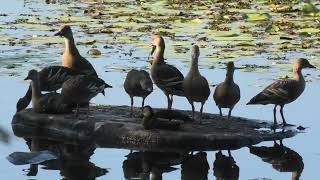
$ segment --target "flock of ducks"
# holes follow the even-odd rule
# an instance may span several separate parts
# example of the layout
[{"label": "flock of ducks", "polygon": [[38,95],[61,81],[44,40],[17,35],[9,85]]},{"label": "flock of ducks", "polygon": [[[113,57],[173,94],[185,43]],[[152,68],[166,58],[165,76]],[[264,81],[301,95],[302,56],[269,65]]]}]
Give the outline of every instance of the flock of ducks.
[{"label": "flock of ducks", "polygon": [[[64,37],[65,43],[64,52],[62,56],[62,66],[52,66],[46,67],[40,71],[30,70],[26,79],[31,80],[29,88],[24,97],[20,98],[17,104],[17,111],[25,109],[32,100],[33,111],[39,113],[68,113],[75,109],[78,117],[79,107],[87,106],[89,111],[89,103],[91,99],[101,92],[104,96],[104,89],[112,87],[99,78],[94,68],[85,58],[81,56],[75,44],[71,27],[66,25],[61,27],[59,31],[54,35]],[[168,112],[172,112],[173,95],[186,97],[192,108],[192,119],[195,119],[195,112],[194,103],[197,102],[201,103],[200,114],[200,123],[201,123],[203,107],[205,103],[210,95],[210,90],[208,82],[200,73],[198,66],[200,51],[198,45],[193,46],[191,56],[192,60],[190,69],[186,77],[175,67],[166,63],[164,58],[165,46],[164,38],[157,34],[152,35],[152,50],[150,54],[153,58],[150,74],[143,70],[132,70],[128,73],[124,82],[124,88],[131,99],[131,117],[133,114],[133,97],[142,97],[142,109],[143,113],[149,116],[153,115],[152,108],[148,106],[144,106],[145,99],[153,90],[153,83],[162,90],[167,98],[167,108]],[[274,124],[277,124],[276,115],[276,108],[280,105],[280,111],[284,125],[288,125],[283,114],[283,109],[285,105],[294,101],[302,94],[305,88],[305,81],[301,71],[304,68],[315,68],[308,60],[301,58],[296,60],[293,66],[293,79],[281,79],[269,85],[261,92],[250,100],[247,104],[274,104]],[[240,101],[240,89],[233,79],[235,67],[233,62],[227,62],[227,72],[224,82],[217,85],[213,94],[213,98],[219,109],[220,114],[222,117],[222,108],[229,108],[228,119],[234,107]],[[150,128],[153,122],[145,122],[146,129]],[[48,91],[51,93],[42,94],[42,91]],[[61,93],[55,92],[61,88]]]}]

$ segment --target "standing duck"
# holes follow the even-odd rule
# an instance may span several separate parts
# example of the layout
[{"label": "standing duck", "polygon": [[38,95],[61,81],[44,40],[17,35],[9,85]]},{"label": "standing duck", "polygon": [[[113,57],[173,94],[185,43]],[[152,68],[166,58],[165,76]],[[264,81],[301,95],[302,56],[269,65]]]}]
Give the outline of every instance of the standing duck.
[{"label": "standing duck", "polygon": [[[61,88],[62,84],[71,77],[73,76],[80,75],[81,73],[75,70],[66,67],[60,66],[50,66],[44,68],[40,71],[38,73],[40,88],[41,91],[48,91],[52,92],[57,90]],[[31,85],[30,85],[24,97],[20,98],[17,103],[16,107],[18,112],[26,108],[29,104],[31,100],[32,96],[32,89]]]},{"label": "standing duck", "polygon": [[131,117],[133,114],[133,102],[134,104],[133,97],[136,96],[141,97],[143,98],[142,103],[142,107],[144,107],[144,103],[145,99],[153,90],[153,86],[152,81],[149,75],[149,73],[143,70],[136,70],[132,69],[134,70],[129,71],[126,77],[124,84],[124,88],[128,95],[130,96],[131,100]]},{"label": "standing duck", "polygon": [[227,71],[225,81],[222,83],[218,84],[214,92],[213,97],[215,102],[219,109],[220,115],[221,117],[222,115],[222,108],[229,108],[228,118],[230,118],[232,110],[236,104],[237,104],[240,99],[240,90],[239,86],[235,83],[234,84],[233,76],[235,68],[233,62],[228,62],[227,65]]},{"label": "standing duck", "polygon": [[265,105],[270,104],[274,104],[273,115],[274,113],[274,124],[277,125],[276,114],[276,110],[277,106],[280,106],[280,111],[283,122],[283,125],[287,125],[283,113],[283,109],[285,105],[294,101],[302,94],[305,88],[305,82],[304,78],[302,74],[302,68],[315,68],[315,66],[311,65],[307,59],[301,58],[296,60],[293,66],[293,79],[281,79],[273,83],[268,86],[261,92],[251,99],[246,105],[255,104],[260,104]]},{"label": "standing duck", "polygon": [[194,45],[192,49],[192,60],[191,67],[187,75],[184,79],[183,83],[183,87],[184,93],[185,95],[192,107],[192,117],[194,120],[194,102],[199,102],[201,103],[200,114],[200,123],[201,121],[203,107],[210,94],[210,89],[207,81],[205,77],[201,76],[201,75],[198,68],[198,61],[200,53],[198,45]]},{"label": "standing duck", "polygon": [[183,74],[176,68],[174,66],[167,64],[164,60],[164,56],[165,44],[164,40],[160,35],[156,34],[152,36],[152,49],[151,54],[155,55],[154,56],[151,68],[151,75],[152,79],[157,86],[163,91],[167,98],[168,104],[168,110],[171,110],[173,101],[173,95],[182,96],[184,96],[182,85],[184,78]]},{"label": "standing duck", "polygon": [[63,83],[61,93],[65,100],[66,101],[70,104],[75,105],[77,106],[76,111],[76,117],[78,114],[80,105],[88,105],[88,114],[89,112],[89,101],[98,94],[101,93],[104,95],[104,90],[105,88],[109,88],[113,87],[105,83],[102,79],[94,77],[94,76],[81,75],[77,75],[70,78],[66,81]]},{"label": "standing duck", "polygon": [[65,25],[60,28],[59,32],[56,33],[55,36],[60,36],[64,37],[65,41],[64,54],[63,52],[62,59],[62,66],[70,68],[79,71],[88,75],[92,75],[98,77],[98,76],[95,70],[91,64],[85,58],[81,56],[78,50],[74,41],[73,34],[70,26],[66,25]]},{"label": "standing duck", "polygon": [[52,93],[42,94],[41,92],[39,78],[39,73],[35,70],[30,70],[27,77],[26,76],[25,80],[31,80],[32,96],[32,108],[34,112],[41,113],[50,113],[54,114],[63,113],[68,113],[72,111],[72,108],[65,102],[63,97],[61,94],[57,93]]}]

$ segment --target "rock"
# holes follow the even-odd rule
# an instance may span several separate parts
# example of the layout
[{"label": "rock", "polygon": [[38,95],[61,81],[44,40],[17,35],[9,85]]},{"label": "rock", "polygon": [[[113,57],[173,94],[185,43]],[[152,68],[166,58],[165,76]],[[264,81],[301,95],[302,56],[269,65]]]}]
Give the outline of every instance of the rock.
[{"label": "rock", "polygon": [[101,51],[97,49],[90,49],[87,53],[90,55],[96,56],[100,56],[101,55]]}]

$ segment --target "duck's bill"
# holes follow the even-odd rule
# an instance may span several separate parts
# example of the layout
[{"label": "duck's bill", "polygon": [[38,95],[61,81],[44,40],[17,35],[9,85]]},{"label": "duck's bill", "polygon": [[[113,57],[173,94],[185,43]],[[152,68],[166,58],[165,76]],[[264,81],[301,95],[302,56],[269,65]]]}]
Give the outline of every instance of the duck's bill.
[{"label": "duck's bill", "polygon": [[25,80],[29,80],[31,78],[27,77],[25,78],[23,79]]},{"label": "duck's bill", "polygon": [[316,67],[310,64],[309,63],[308,68],[316,68]]},{"label": "duck's bill", "polygon": [[58,32],[53,35],[55,36],[62,36],[62,32],[60,31],[58,31]]}]

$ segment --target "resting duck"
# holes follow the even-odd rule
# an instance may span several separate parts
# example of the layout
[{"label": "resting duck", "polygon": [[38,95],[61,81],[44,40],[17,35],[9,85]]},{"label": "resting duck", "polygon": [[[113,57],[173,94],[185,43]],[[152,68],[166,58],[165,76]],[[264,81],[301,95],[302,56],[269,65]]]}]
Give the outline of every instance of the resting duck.
[{"label": "resting duck", "polygon": [[48,113],[53,114],[64,113],[68,113],[72,111],[72,108],[65,102],[63,97],[61,94],[53,92],[53,93],[42,94],[41,92],[39,78],[39,73],[35,70],[30,70],[27,77],[26,76],[25,80],[31,80],[32,96],[32,108],[34,112],[41,113]]},{"label": "resting duck", "polygon": [[162,129],[175,130],[179,128],[180,127],[180,123],[176,121],[168,121],[158,119],[160,118],[164,118],[161,116],[161,112],[159,115],[157,112],[155,114],[153,110],[150,106],[144,106],[142,110],[143,115],[142,122],[143,127],[147,130],[152,129]]},{"label": "resting duck", "polygon": [[[105,95],[104,90],[105,88],[109,88],[113,87],[105,83],[102,79],[94,77],[95,76],[82,75],[78,75],[70,78],[62,84],[62,88],[61,93],[65,100],[66,101],[70,104],[75,105],[77,106],[76,111],[76,116],[78,115],[79,109],[79,105],[88,105],[88,109],[89,107],[89,101],[98,94],[101,93]],[[89,108],[88,111],[89,113]]]},{"label": "resting duck", "polygon": [[184,79],[183,84],[183,90],[185,95],[192,107],[192,117],[194,120],[194,102],[199,102],[201,103],[200,114],[200,122],[201,122],[203,107],[210,94],[210,89],[207,81],[205,77],[201,76],[201,75],[198,68],[198,59],[200,54],[198,45],[194,45],[192,49],[192,60],[191,67],[187,75]]},{"label": "resting duck", "polygon": [[149,75],[149,73],[143,70],[136,70],[132,69],[134,70],[129,71],[126,77],[124,84],[124,88],[128,95],[130,96],[131,100],[131,117],[133,114],[133,103],[134,105],[133,97],[138,96],[138,97],[142,97],[142,107],[144,107],[144,103],[145,99],[153,90],[153,86],[152,81]]},{"label": "resting duck", "polygon": [[233,62],[228,62],[227,65],[227,71],[225,81],[222,83],[218,84],[214,92],[213,97],[215,102],[219,109],[220,115],[221,117],[222,115],[222,108],[229,108],[228,118],[230,118],[232,110],[236,104],[237,104],[240,99],[240,90],[239,86],[235,83],[234,84],[233,76],[235,68]]},{"label": "resting duck", "polygon": [[[80,75],[81,73],[72,69],[66,67],[60,66],[50,66],[44,68],[40,71],[38,73],[40,87],[40,91],[48,91],[52,92],[57,90],[61,88],[62,84],[71,77],[76,75]],[[31,85],[30,85],[24,97],[20,98],[17,103],[16,107],[18,112],[26,108],[29,104],[31,100],[32,96],[32,89]]]},{"label": "resting duck", "polygon": [[154,83],[163,91],[167,98],[168,104],[168,110],[171,110],[173,101],[173,95],[182,96],[184,96],[182,85],[184,78],[182,74],[178,69],[173,66],[166,63],[163,56],[164,55],[165,45],[164,39],[159,35],[156,34],[152,36],[152,49],[151,54],[154,54],[153,62],[151,68],[151,76]]},{"label": "resting duck", "polygon": [[73,34],[70,26],[66,25],[65,25],[60,28],[60,31],[53,35],[57,36],[61,36],[64,37],[65,41],[65,45],[64,52],[62,56],[62,66],[70,68],[79,71],[88,75],[92,75],[98,77],[98,76],[95,70],[91,64],[85,58],[81,56],[78,50],[74,41]]},{"label": "resting duck", "polygon": [[293,66],[293,79],[281,79],[273,83],[268,86],[261,92],[250,100],[247,104],[247,105],[254,104],[260,104],[265,105],[270,104],[274,104],[274,110],[273,108],[274,118],[274,124],[277,124],[276,115],[276,110],[277,106],[280,106],[280,111],[283,122],[283,125],[287,125],[283,113],[283,109],[284,105],[292,102],[296,100],[303,92],[305,88],[305,82],[304,78],[302,74],[302,69],[305,68],[315,68],[315,66],[311,65],[308,60],[304,59],[305,58],[301,58],[296,60]]}]

